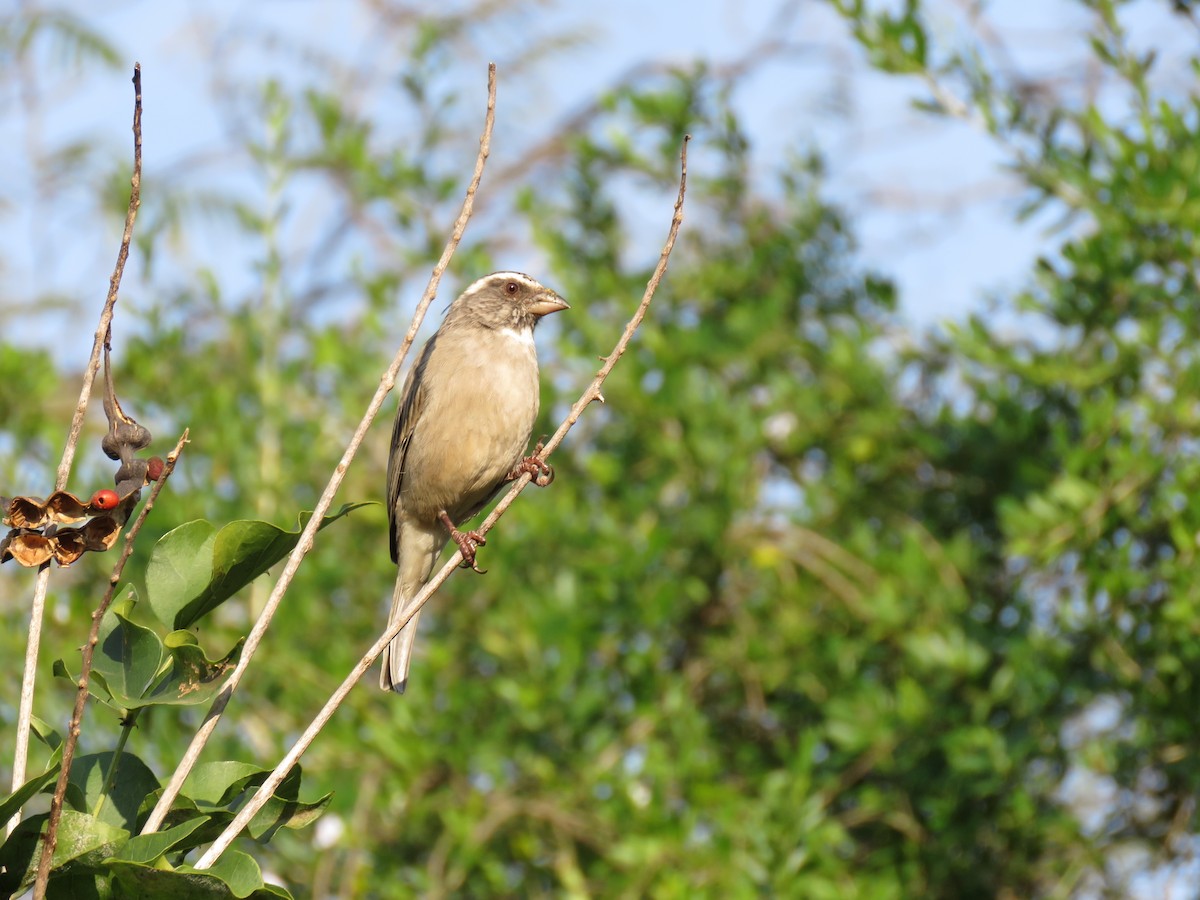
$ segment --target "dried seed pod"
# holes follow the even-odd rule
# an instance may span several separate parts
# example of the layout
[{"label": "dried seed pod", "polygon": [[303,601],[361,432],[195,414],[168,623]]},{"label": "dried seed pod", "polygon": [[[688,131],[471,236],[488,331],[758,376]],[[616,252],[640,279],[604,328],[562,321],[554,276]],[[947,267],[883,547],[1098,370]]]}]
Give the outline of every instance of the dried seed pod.
[{"label": "dried seed pod", "polygon": [[11,499],[7,505],[3,521],[7,525],[17,528],[39,528],[45,525],[49,520],[45,507],[45,502],[42,498],[34,497],[22,497],[18,496]]},{"label": "dried seed pod", "polygon": [[149,446],[153,439],[150,431],[132,419],[128,419],[117,427],[117,431],[120,438],[132,450],[141,450]]},{"label": "dried seed pod", "polygon": [[140,490],[148,481],[147,475],[149,467],[149,461],[138,458],[134,458],[123,463],[118,469],[114,479],[117,486],[117,493],[123,499],[135,491]]},{"label": "dried seed pod", "polygon": [[112,516],[97,516],[81,527],[60,529],[50,540],[54,557],[61,567],[68,567],[87,551],[103,552],[111,548],[116,542],[122,529],[121,525]]},{"label": "dried seed pod", "polygon": [[39,566],[52,558],[63,567],[68,567],[87,551],[103,552],[112,548],[118,540],[124,521],[110,515],[96,516],[81,527],[56,528],[51,525],[45,534],[33,529],[12,529],[0,544],[0,563],[14,558],[20,565],[30,567]]},{"label": "dried seed pod", "polygon": [[102,438],[101,446],[104,453],[112,460],[119,460],[121,457],[121,452],[122,444],[116,435],[111,431]]},{"label": "dried seed pod", "polygon": [[51,521],[57,523],[67,524],[85,519],[92,514],[89,510],[90,501],[85,501],[67,491],[56,491],[45,501],[45,507]]},{"label": "dried seed pod", "polygon": [[[42,529],[55,524],[71,524],[114,509],[128,498],[129,494],[141,488],[142,483],[129,482],[125,485],[126,493],[105,489],[98,491],[86,501],[67,491],[57,491],[46,500],[36,497],[15,497],[8,501],[2,523],[14,528]],[[130,505],[137,502],[135,497]]]},{"label": "dried seed pod", "polygon": [[122,458],[122,451],[130,452],[145,449],[152,441],[152,436],[148,429],[126,416],[118,409],[117,415],[110,418],[110,431],[101,439],[102,450],[113,460]]},{"label": "dried seed pod", "polygon": [[68,567],[88,550],[85,538],[78,529],[70,528],[61,530],[49,539],[53,556],[61,567]]},{"label": "dried seed pod", "polygon": [[53,541],[36,531],[18,528],[14,528],[0,543],[0,564],[11,558],[15,560],[21,565],[27,567],[37,567],[48,561],[53,555]]},{"label": "dried seed pod", "polygon": [[122,531],[123,523],[113,516],[106,515],[94,518],[78,529],[84,538],[87,550],[102,552],[112,549]]},{"label": "dried seed pod", "polygon": [[88,503],[66,491],[57,491],[44,500],[35,496],[15,497],[10,500],[4,517],[4,523],[17,528],[39,529],[55,523],[70,523],[79,521],[89,517]]}]

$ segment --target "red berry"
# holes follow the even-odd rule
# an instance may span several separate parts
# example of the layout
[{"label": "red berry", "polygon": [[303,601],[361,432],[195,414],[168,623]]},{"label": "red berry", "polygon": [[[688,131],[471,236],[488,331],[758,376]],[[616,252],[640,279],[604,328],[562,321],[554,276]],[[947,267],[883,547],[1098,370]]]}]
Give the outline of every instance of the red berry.
[{"label": "red berry", "polygon": [[165,465],[161,457],[155,456],[148,459],[147,476],[148,481],[158,481],[163,471]]},{"label": "red berry", "polygon": [[119,503],[119,498],[115,491],[104,489],[96,492],[91,498],[90,505],[94,508],[104,510],[110,510],[116,508]]}]

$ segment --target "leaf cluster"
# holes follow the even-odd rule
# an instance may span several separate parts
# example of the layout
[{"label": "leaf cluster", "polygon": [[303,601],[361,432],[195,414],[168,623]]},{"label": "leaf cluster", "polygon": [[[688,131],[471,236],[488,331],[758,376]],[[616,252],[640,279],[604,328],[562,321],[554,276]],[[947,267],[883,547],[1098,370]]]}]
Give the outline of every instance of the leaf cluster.
[{"label": "leaf cluster", "polygon": [[[294,533],[257,521],[233,522],[219,529],[203,521],[188,523],[167,534],[155,546],[147,570],[145,607],[132,586],[102,619],[88,687],[92,696],[119,716],[123,728],[115,750],[84,755],[73,762],[46,896],[290,897],[284,889],[264,884],[258,863],[247,853],[232,849],[212,868],[199,873],[183,862],[187,853],[212,841],[234,817],[240,804],[271,771],[250,763],[223,761],[199,765],[191,772],[162,829],[152,833],[139,833],[161,792],[158,777],[138,755],[123,749],[141,714],[155,708],[210,704],[239,655],[241,640],[218,658],[210,658],[192,630],[237,592],[283,558],[295,545],[304,524]],[[0,847],[0,890],[15,896],[31,886],[36,872],[47,815],[38,812],[23,819]],[[297,766],[247,828],[253,839],[266,843],[281,827],[300,828],[314,820],[329,803],[329,794],[315,801],[299,800],[301,773]],[[43,724],[36,731],[51,754],[44,770],[0,802],[0,815],[6,821],[40,792],[52,790],[62,764],[62,738]],[[62,659],[54,662],[54,673],[73,685],[79,680]],[[322,523],[323,528],[357,507],[345,506]]]}]

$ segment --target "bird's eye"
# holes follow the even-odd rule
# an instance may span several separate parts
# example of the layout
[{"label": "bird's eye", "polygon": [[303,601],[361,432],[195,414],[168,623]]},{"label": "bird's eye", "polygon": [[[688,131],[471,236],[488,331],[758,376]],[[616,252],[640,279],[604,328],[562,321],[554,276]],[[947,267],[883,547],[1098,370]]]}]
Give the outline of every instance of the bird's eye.
[{"label": "bird's eye", "polygon": [[509,296],[516,295],[519,289],[518,284],[514,281],[508,281],[505,285],[505,291]]}]

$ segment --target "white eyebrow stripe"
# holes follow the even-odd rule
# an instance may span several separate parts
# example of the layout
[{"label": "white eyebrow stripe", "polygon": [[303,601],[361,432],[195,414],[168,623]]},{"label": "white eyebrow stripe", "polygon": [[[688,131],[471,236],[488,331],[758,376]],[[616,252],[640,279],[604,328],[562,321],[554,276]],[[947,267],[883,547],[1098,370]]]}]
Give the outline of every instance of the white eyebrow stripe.
[{"label": "white eyebrow stripe", "polygon": [[518,281],[531,290],[540,290],[540,284],[524,273],[513,271],[500,271],[485,276],[476,280],[463,291],[463,295],[471,295],[482,289],[487,283],[495,281],[508,280]]}]

